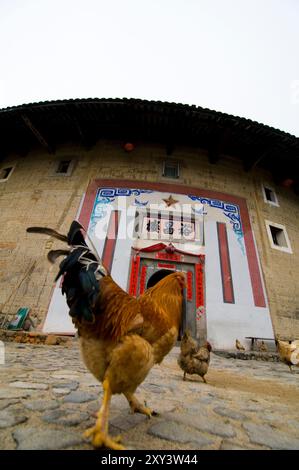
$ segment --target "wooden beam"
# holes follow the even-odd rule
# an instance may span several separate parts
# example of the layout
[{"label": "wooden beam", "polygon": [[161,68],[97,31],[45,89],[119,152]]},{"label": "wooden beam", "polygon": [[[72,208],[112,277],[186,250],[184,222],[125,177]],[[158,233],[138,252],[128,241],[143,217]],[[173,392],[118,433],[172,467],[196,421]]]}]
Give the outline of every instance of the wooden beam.
[{"label": "wooden beam", "polygon": [[243,166],[245,171],[248,172],[254,169],[260,162],[266,158],[272,153],[272,149],[267,149],[267,150],[263,152],[257,156],[251,154],[244,157],[246,158],[243,161]]},{"label": "wooden beam", "polygon": [[173,154],[174,150],[174,145],[171,143],[167,143],[166,146],[166,153],[169,157],[170,156]]},{"label": "wooden beam", "polygon": [[80,144],[87,150],[89,150],[95,146],[97,141],[98,140],[96,136],[95,131],[87,130],[84,131],[81,125],[75,116],[71,117],[73,118],[74,125],[77,131],[79,136]]},{"label": "wooden beam", "polygon": [[95,133],[96,132],[88,132],[84,137],[84,138],[81,142],[81,144],[86,150],[90,150],[96,145],[98,138]]},{"label": "wooden beam", "polygon": [[218,135],[214,136],[208,149],[208,154],[209,162],[212,164],[216,164],[219,160],[221,154],[224,153],[225,149],[226,148],[231,135],[231,130],[229,129],[223,129]]},{"label": "wooden beam", "polygon": [[55,153],[54,147],[47,141],[41,133],[32,122],[29,117],[23,114],[22,113],[21,117],[26,126],[32,133],[38,141],[43,147],[47,149],[47,151],[51,154]]},{"label": "wooden beam", "polygon": [[85,135],[79,122],[76,116],[75,117],[75,113],[72,114],[72,119],[75,125],[77,131],[80,137],[81,142],[84,142],[85,138]]}]

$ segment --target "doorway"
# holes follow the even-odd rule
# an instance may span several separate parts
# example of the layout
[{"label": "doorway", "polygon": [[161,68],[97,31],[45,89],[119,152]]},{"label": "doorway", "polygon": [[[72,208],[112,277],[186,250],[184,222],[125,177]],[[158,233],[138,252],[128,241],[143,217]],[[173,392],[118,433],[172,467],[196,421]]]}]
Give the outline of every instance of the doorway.
[{"label": "doorway", "polygon": [[[197,315],[199,310],[204,310],[204,298],[203,293],[204,289],[203,282],[203,265],[198,263],[198,258],[190,256],[188,260],[173,260],[169,259],[165,260],[159,260],[157,256],[153,257],[152,255],[143,253],[138,260],[138,267],[136,270],[136,278],[134,282],[136,289],[136,296],[140,295],[147,289],[153,286],[166,276],[177,271],[182,272],[186,275],[187,287],[185,290],[184,297],[183,316],[180,331],[180,337],[187,328],[191,332],[192,336],[202,341],[206,341],[207,334],[206,327],[206,320],[205,315]],[[198,275],[200,270],[201,276]]]},{"label": "doorway", "polygon": [[165,277],[169,275],[175,271],[168,269],[161,269],[156,271],[155,271],[148,280],[146,285],[146,289],[152,287]]}]

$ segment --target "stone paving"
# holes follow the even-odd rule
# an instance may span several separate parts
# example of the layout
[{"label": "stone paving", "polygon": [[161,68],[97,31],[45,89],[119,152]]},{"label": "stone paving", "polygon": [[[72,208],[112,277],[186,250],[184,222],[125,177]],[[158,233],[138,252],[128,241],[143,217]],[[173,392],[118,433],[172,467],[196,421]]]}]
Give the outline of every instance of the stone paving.
[{"label": "stone paving", "polygon": [[[261,361],[229,359],[212,354],[210,368],[206,377],[209,384],[204,384],[198,376],[191,376],[185,383],[182,379],[183,374],[176,363],[179,348],[175,348],[160,366],[155,366],[137,392],[138,399],[159,412],[159,416],[149,419],[142,415],[131,415],[126,400],[121,396],[113,396],[110,417],[110,434],[115,435],[122,434],[124,446],[131,449],[299,449],[299,369],[292,375],[285,364]],[[0,366],[0,449],[92,449],[91,445],[82,436],[83,431],[95,422],[94,414],[98,409],[102,395],[101,386],[86,369],[80,358],[78,344],[75,340],[70,347],[58,346],[38,346],[9,343],[5,345],[6,359],[5,364]]]}]

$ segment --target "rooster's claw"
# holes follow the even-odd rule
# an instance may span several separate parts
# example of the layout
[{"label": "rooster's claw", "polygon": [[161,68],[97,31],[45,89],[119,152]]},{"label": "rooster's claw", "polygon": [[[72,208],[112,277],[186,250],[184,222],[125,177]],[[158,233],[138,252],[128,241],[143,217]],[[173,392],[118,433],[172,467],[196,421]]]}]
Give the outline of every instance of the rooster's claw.
[{"label": "rooster's claw", "polygon": [[93,427],[88,429],[84,432],[84,438],[88,438],[92,437],[92,445],[96,448],[104,447],[113,450],[125,450],[125,447],[120,444],[121,440],[122,440],[121,436],[117,436],[113,438],[97,429],[97,425]]}]

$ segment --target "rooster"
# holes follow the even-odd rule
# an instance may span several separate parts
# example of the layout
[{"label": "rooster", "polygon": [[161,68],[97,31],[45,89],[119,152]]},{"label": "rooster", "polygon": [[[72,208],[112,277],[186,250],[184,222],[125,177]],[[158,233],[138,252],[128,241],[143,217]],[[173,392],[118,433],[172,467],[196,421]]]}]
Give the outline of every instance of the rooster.
[{"label": "rooster", "polygon": [[186,374],[198,374],[203,380],[206,384],[205,374],[206,375],[208,370],[210,359],[210,353],[212,348],[209,342],[206,342],[205,346],[200,347],[196,340],[194,340],[188,330],[186,330],[183,335],[181,342],[181,349],[180,354],[178,360],[178,364],[184,372],[183,380],[186,380]]},{"label": "rooster", "polygon": [[108,421],[110,401],[113,394],[124,394],[132,411],[141,413],[150,417],[156,413],[139,402],[134,394],[137,388],[145,379],[154,364],[160,363],[173,347],[177,339],[181,321],[185,280],[184,274],[176,272],[165,277],[137,299],[128,294],[115,283],[101,261],[94,247],[87,245],[83,235],[83,228],[77,221],[73,221],[67,237],[49,228],[29,227],[26,232],[47,234],[67,243],[70,249],[48,251],[48,260],[54,263],[58,257],[64,256],[56,280],[63,276],[62,291],[66,298],[72,320],[78,332],[83,359],[87,367],[97,380],[102,383],[104,393],[101,407],[97,415],[96,425],[85,432],[85,437],[91,437],[94,447],[104,447],[116,450],[125,449],[120,443],[120,438],[113,439],[108,433]]},{"label": "rooster", "polygon": [[299,341],[297,340],[290,343],[284,341],[278,340],[276,340],[276,346],[277,344],[279,354],[283,362],[285,362],[289,367],[291,372],[293,372],[292,367],[292,366],[296,365],[295,366],[299,367]]}]

